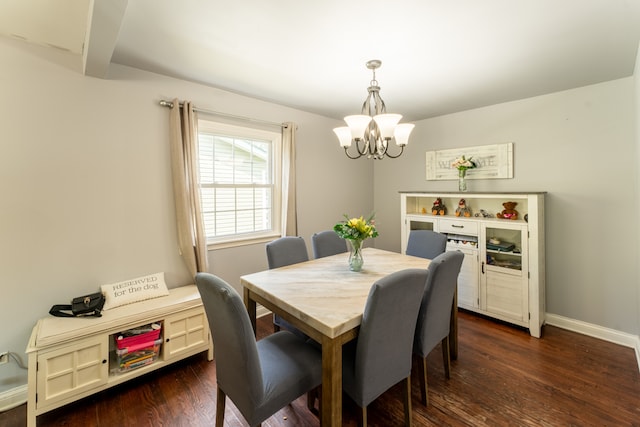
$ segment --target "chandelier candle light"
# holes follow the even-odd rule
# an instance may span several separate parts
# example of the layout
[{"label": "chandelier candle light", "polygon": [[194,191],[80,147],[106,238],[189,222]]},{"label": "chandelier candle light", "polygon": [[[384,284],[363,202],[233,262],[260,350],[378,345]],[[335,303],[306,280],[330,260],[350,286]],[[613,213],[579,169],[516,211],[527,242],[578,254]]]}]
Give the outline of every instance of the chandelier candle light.
[{"label": "chandelier candle light", "polygon": [[366,221],[363,216],[356,218],[350,218],[344,214],[346,220],[339,223],[334,226],[334,230],[338,235],[349,243],[350,254],[349,255],[349,266],[351,271],[360,271],[363,265],[362,250],[362,244],[365,239],[378,237],[378,233],[375,226],[374,215],[372,214]]},{"label": "chandelier candle light", "polygon": [[[380,88],[375,77],[375,70],[381,66],[381,60],[371,60],[366,63],[367,68],[372,70],[373,77],[368,88],[368,95],[362,107],[362,114],[346,116],[344,120],[348,126],[333,129],[339,140],[340,144],[344,149],[347,156],[352,159],[356,159],[365,155],[369,158],[382,159],[386,156],[390,158],[398,158],[403,152],[404,148],[408,143],[409,136],[415,124],[398,124],[403,115],[397,114],[387,114],[385,104],[379,94]],[[387,151],[392,140],[401,150],[396,154],[391,154]],[[354,144],[356,153],[350,153],[349,148]]]}]

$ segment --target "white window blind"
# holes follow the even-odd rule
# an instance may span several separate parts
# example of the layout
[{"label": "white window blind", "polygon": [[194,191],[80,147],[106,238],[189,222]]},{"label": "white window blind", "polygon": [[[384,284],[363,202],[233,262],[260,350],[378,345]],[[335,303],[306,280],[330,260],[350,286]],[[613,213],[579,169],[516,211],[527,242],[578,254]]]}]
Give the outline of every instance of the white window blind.
[{"label": "white window blind", "polygon": [[207,240],[211,243],[254,239],[279,233],[280,216],[279,211],[280,194],[279,173],[280,134],[207,121],[200,119],[198,133],[201,200]]}]

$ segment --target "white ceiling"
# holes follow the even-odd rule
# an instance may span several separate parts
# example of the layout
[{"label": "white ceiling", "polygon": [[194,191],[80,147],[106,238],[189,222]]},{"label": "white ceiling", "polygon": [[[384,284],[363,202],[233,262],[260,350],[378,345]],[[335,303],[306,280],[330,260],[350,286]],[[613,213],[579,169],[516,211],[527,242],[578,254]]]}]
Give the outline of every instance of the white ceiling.
[{"label": "white ceiling", "polygon": [[67,50],[84,62],[86,74],[108,78],[108,64],[113,62],[213,86],[332,117],[359,113],[372,74],[364,65],[369,59],[380,59],[383,63],[376,76],[389,112],[405,114],[404,122],[631,76],[640,39],[640,0],[335,0],[313,1],[287,0],[245,0],[239,1],[201,0],[2,0],[0,7],[0,34]]}]

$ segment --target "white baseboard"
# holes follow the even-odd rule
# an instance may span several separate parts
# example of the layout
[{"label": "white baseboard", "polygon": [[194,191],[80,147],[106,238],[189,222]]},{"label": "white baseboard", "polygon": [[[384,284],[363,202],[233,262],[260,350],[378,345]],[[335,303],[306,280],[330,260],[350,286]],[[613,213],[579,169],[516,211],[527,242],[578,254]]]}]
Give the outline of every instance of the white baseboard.
[{"label": "white baseboard", "polygon": [[1,393],[0,394],[0,413],[11,409],[25,403],[27,400],[27,384],[19,386]]},{"label": "white baseboard", "polygon": [[546,324],[554,326],[610,342],[634,349],[639,370],[640,372],[640,336],[626,333],[596,325],[568,318],[558,315],[546,313]]}]

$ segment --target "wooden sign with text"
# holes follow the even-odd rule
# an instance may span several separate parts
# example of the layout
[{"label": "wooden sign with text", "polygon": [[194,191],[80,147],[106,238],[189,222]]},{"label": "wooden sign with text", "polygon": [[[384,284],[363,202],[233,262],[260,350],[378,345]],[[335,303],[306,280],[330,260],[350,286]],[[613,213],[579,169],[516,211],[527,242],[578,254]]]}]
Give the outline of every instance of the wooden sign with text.
[{"label": "wooden sign with text", "polygon": [[471,157],[478,167],[466,171],[466,179],[488,179],[513,178],[513,143],[498,144],[432,151],[426,152],[426,180],[454,180],[458,179],[458,170],[450,166],[456,159],[464,155],[466,159]]}]

